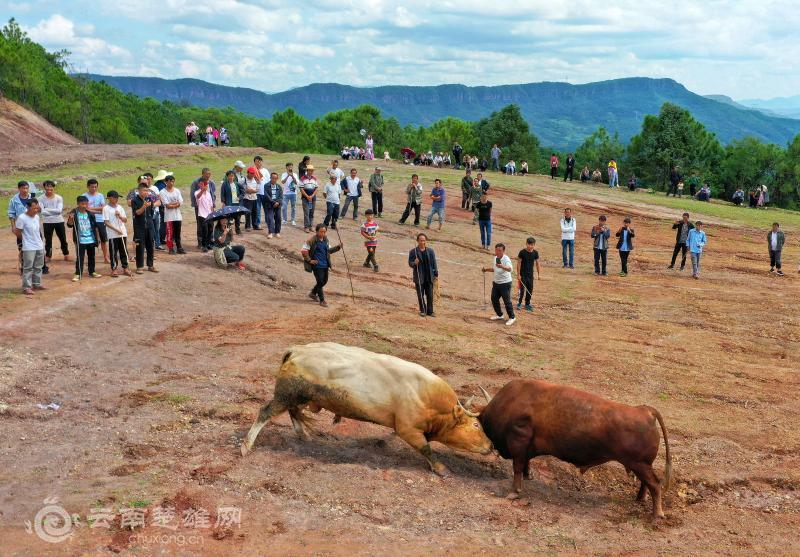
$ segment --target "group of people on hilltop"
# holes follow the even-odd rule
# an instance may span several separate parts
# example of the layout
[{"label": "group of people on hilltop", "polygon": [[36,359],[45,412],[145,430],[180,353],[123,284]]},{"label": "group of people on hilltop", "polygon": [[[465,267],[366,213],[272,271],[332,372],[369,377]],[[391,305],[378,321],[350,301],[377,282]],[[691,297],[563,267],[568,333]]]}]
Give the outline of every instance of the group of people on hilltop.
[{"label": "group of people on hilltop", "polygon": [[[284,173],[269,172],[260,156],[255,156],[251,167],[237,160],[218,187],[207,167],[189,187],[190,204],[195,214],[197,246],[201,252],[213,251],[216,264],[244,269],[245,247],[233,243],[234,236],[260,229],[263,215],[268,239],[280,237],[282,222],[296,226],[296,201],[299,193],[304,231],[312,234],[301,249],[306,269],[314,275],[315,286],[308,296],[327,307],[324,291],[331,266],[331,256],[342,247],[328,244],[328,228],[336,229],[339,218],[359,219],[359,200],[369,191],[372,203],[359,227],[365,250],[364,267],[380,272],[377,253],[383,206],[384,180],[381,167],[376,167],[365,185],[355,167],[346,172],[332,159],[324,186],[318,182],[310,156],[303,157],[295,174],[293,163],[286,163]],[[67,212],[52,180],[43,181],[44,195],[36,197],[29,182],[19,182],[17,194],[10,199],[8,214],[19,250],[23,292],[29,295],[44,287],[41,280],[53,258],[53,235],[57,238],[64,260],[70,261],[72,246],[75,259],[74,283],[86,277],[101,278],[96,261],[101,254],[113,277],[158,271],[154,263],[158,250],[176,255],[185,254],[182,231],[184,197],[171,172],[162,169],[154,176],[149,172],[138,177],[136,188],[124,196],[114,190],[101,194],[97,179],[88,179],[85,193],[76,198],[76,207]],[[472,214],[472,223],[478,225],[482,249],[495,248],[492,265],[481,270],[493,273],[492,300],[496,320],[503,318],[502,300],[508,325],[514,324],[515,316],[510,292],[516,277],[519,294],[516,309],[532,310],[533,272],[541,275],[535,238],[529,238],[517,258],[518,274],[501,243],[492,244],[492,187],[479,171],[473,178],[471,168],[466,169],[461,181],[461,209]],[[614,231],[603,214],[587,233],[592,245],[595,275],[608,275],[608,250],[613,241],[620,256],[620,277],[629,275],[629,257],[638,239],[629,216]],[[445,224],[447,191],[441,179],[435,179],[428,193],[416,173],[405,188],[406,204],[399,222],[404,225],[413,212],[415,225],[420,225],[424,200],[431,202],[426,225],[429,230],[436,218],[440,232]],[[432,315],[439,269],[426,234],[421,232],[409,257],[421,315]],[[691,256],[692,277],[699,280],[707,238],[702,221],[691,222],[687,213],[672,226],[677,237],[669,269],[673,269],[681,254],[680,271],[685,269],[687,253]],[[566,208],[560,222],[563,268],[574,269],[578,226],[570,208]],[[771,272],[782,275],[782,251],[786,237],[776,222],[767,236]],[[315,205],[319,195],[326,205],[324,222],[315,222]],[[131,271],[127,240],[131,228],[135,247],[135,271]],[[218,208],[232,207],[235,216],[219,218]],[[72,244],[66,238],[70,229]]]},{"label": "group of people on hilltop", "polygon": [[185,125],[185,136],[188,145],[203,145],[211,147],[230,146],[230,139],[228,130],[223,125],[219,128],[208,124],[203,132],[200,128],[193,120]]}]

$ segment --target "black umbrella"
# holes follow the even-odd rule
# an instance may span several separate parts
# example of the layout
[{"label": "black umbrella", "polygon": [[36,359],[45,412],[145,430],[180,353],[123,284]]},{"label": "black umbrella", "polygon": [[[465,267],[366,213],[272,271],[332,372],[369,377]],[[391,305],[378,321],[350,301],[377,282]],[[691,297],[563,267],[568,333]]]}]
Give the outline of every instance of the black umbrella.
[{"label": "black umbrella", "polygon": [[232,218],[239,215],[250,213],[250,210],[245,207],[237,205],[230,206],[226,206],[218,210],[211,213],[206,217],[206,221],[213,221],[225,218]]}]

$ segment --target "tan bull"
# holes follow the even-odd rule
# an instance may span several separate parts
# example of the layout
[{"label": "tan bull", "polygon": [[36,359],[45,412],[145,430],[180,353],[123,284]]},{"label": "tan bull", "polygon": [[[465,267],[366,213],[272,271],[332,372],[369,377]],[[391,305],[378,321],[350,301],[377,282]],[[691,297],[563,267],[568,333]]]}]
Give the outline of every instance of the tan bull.
[{"label": "tan bull", "polygon": [[436,441],[457,449],[484,454],[491,452],[491,445],[475,415],[463,407],[452,388],[442,379],[424,367],[393,356],[374,353],[360,348],[325,342],[292,347],[285,355],[277,377],[273,399],[264,405],[241,446],[242,456],[250,451],[260,431],[269,420],[288,411],[297,435],[305,437],[304,424],[309,418],[303,414],[304,407],[315,413],[323,409],[333,412],[337,420],[342,417],[379,424],[394,429],[399,436],[423,455],[434,472],[445,475],[447,468],[436,459],[429,442]]}]

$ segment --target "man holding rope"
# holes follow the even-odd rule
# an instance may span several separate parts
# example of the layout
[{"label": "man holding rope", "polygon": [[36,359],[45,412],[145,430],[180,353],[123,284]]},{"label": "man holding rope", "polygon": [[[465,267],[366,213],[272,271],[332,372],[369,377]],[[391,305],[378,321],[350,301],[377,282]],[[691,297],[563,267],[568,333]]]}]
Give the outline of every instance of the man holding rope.
[{"label": "man holding rope", "polygon": [[524,309],[531,312],[534,308],[531,304],[532,292],[534,285],[534,265],[539,278],[541,281],[539,254],[535,247],[536,241],[534,237],[528,237],[526,241],[526,247],[520,251],[517,257],[519,292],[518,302],[516,308],[518,310],[522,309],[523,295],[525,299],[525,304]]},{"label": "man holding rope", "polygon": [[434,308],[434,298],[433,294],[434,288],[434,281],[438,279],[438,267],[435,254],[432,248],[427,247],[427,236],[423,233],[419,233],[416,238],[417,240],[417,246],[409,252],[408,262],[413,271],[413,279],[419,303],[420,316],[435,317]]},{"label": "man holding rope", "polygon": [[495,247],[495,255],[492,267],[482,268],[482,272],[486,273],[489,272],[494,272],[491,295],[491,300],[495,315],[490,318],[492,320],[500,320],[504,319],[499,299],[503,299],[508,319],[505,324],[509,326],[513,325],[515,321],[515,317],[513,305],[511,301],[511,289],[513,281],[513,266],[510,258],[505,253],[505,245],[499,242]]}]

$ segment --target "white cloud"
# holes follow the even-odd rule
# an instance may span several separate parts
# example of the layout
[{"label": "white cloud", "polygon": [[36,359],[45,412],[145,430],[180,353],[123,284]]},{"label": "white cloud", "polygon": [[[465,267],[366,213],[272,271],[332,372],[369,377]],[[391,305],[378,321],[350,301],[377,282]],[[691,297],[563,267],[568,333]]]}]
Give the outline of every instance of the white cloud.
[{"label": "white cloud", "polygon": [[[35,26],[26,30],[32,39],[50,48],[66,48],[83,59],[97,57],[107,59],[128,60],[131,55],[127,49],[111,44],[101,39],[85,36],[81,36],[77,33],[75,23],[59,14],[54,14],[47,19],[42,20]],[[84,25],[82,29],[87,29]]]}]

